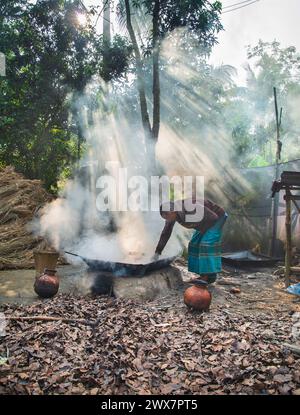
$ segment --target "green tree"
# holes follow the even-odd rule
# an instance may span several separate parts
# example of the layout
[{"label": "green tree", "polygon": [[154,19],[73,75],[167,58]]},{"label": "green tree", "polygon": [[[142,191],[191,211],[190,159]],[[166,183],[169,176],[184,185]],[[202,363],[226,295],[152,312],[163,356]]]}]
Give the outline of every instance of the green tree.
[{"label": "green tree", "polygon": [[[88,14],[86,26],[79,23],[78,14],[87,13],[80,1],[48,0],[40,0],[34,3],[22,0],[17,0],[9,2],[1,0],[0,5],[0,51],[6,55],[7,67],[7,76],[0,79],[0,162],[14,166],[28,177],[42,179],[48,189],[55,188],[60,171],[73,163],[80,152],[81,137],[79,111],[72,104],[71,93],[75,99],[81,94],[93,75],[99,75],[108,80],[121,76],[128,66],[128,57],[131,52],[127,40],[118,36],[114,38],[111,45],[104,45],[103,38],[97,34]],[[73,113],[73,119],[70,123],[69,110]],[[111,59],[102,59],[105,54]],[[75,145],[78,138],[79,146]]]},{"label": "green tree", "polygon": [[254,47],[248,47],[247,84],[245,88],[234,88],[231,92],[231,97],[228,101],[225,109],[227,125],[231,130],[236,150],[236,161],[243,166],[256,166],[274,163],[276,152],[276,129],[273,87],[277,88],[279,107],[283,107],[281,133],[281,138],[283,143],[282,154],[282,160],[294,159],[300,156],[299,144],[300,132],[300,124],[296,109],[300,103],[300,56],[295,47],[281,48],[280,43],[276,41],[269,43],[261,41]]},{"label": "green tree", "polygon": [[[210,2],[205,0],[157,0],[153,1],[147,0],[140,1],[130,0],[121,0],[118,7],[120,17],[125,17],[127,30],[129,34],[132,44],[134,53],[141,115],[143,127],[146,135],[156,141],[159,135],[161,107],[160,91],[161,87],[160,79],[162,68],[160,60],[161,44],[164,39],[177,29],[184,29],[189,38],[193,38],[196,43],[207,48],[207,53],[216,42],[216,35],[222,28],[219,18],[222,7],[221,1]],[[150,120],[145,78],[145,58],[152,57],[152,120]],[[138,20],[133,18],[133,10],[139,16],[144,15],[143,26],[139,25]]]}]

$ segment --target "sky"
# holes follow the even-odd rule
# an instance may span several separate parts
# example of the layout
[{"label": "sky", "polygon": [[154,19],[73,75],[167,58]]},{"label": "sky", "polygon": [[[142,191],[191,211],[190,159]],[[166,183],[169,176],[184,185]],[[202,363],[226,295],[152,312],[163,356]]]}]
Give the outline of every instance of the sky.
[{"label": "sky", "polygon": [[[238,71],[238,77],[237,82],[241,84],[245,82],[246,72],[241,68],[246,61],[246,50],[245,46],[250,45],[254,46],[258,43],[259,39],[270,42],[275,39],[280,42],[283,47],[296,46],[300,53],[300,0],[261,0],[249,6],[222,15],[222,23],[225,30],[219,34],[219,44],[214,47],[211,58],[211,61],[214,65],[227,64],[235,66]],[[243,0],[222,0],[223,7],[238,3]]]}]

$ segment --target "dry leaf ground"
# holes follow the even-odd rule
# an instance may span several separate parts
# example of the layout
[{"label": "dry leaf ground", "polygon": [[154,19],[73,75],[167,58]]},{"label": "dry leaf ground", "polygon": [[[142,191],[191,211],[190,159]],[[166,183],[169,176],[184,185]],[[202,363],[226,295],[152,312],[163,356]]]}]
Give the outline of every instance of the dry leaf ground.
[{"label": "dry leaf ground", "polygon": [[[2,310],[6,316],[15,316],[45,315],[99,321],[95,326],[85,324],[58,322],[9,321],[5,335],[1,340],[1,357],[8,355],[8,361],[0,365],[0,394],[251,394],[300,394],[300,357],[291,353],[282,344],[292,341],[292,315],[299,310],[299,304],[282,291],[282,280],[269,274],[247,274],[235,276],[224,274],[213,290],[213,303],[209,313],[197,313],[186,308],[182,301],[182,292],[170,293],[160,300],[144,303],[139,303],[104,297],[91,298],[60,295],[51,300],[40,301],[28,306],[14,305],[3,305]],[[240,288],[240,294],[230,292],[233,286]]]}]

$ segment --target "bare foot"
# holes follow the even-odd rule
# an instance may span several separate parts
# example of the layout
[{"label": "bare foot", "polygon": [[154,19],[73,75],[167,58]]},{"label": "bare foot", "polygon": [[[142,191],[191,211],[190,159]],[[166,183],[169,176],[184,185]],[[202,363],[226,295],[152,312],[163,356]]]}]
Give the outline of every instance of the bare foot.
[{"label": "bare foot", "polygon": [[207,282],[208,282],[208,277],[206,276],[197,275],[193,275],[191,279],[188,281],[186,282],[190,283],[188,282],[192,282],[196,280],[201,280]]}]

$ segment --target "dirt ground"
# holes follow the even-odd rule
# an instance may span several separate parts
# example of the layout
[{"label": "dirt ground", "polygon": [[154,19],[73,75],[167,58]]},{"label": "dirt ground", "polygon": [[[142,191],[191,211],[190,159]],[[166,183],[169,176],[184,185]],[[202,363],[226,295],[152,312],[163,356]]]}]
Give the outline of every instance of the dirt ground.
[{"label": "dirt ground", "polygon": [[[0,394],[217,394],[295,394],[300,395],[300,355],[290,350],[285,343],[296,344],[295,327],[300,321],[300,302],[298,298],[285,293],[282,278],[269,270],[257,272],[237,272],[226,270],[211,289],[213,301],[209,312],[201,313],[189,310],[184,304],[182,298],[187,281],[181,291],[169,292],[159,300],[143,303],[106,297],[77,296],[61,294],[52,299],[40,301],[30,305],[6,304],[0,307],[7,320],[5,335],[1,337]],[[58,318],[51,321],[17,320],[9,318],[43,316]],[[191,277],[182,261],[178,261],[176,265],[181,271],[185,282]]]}]

